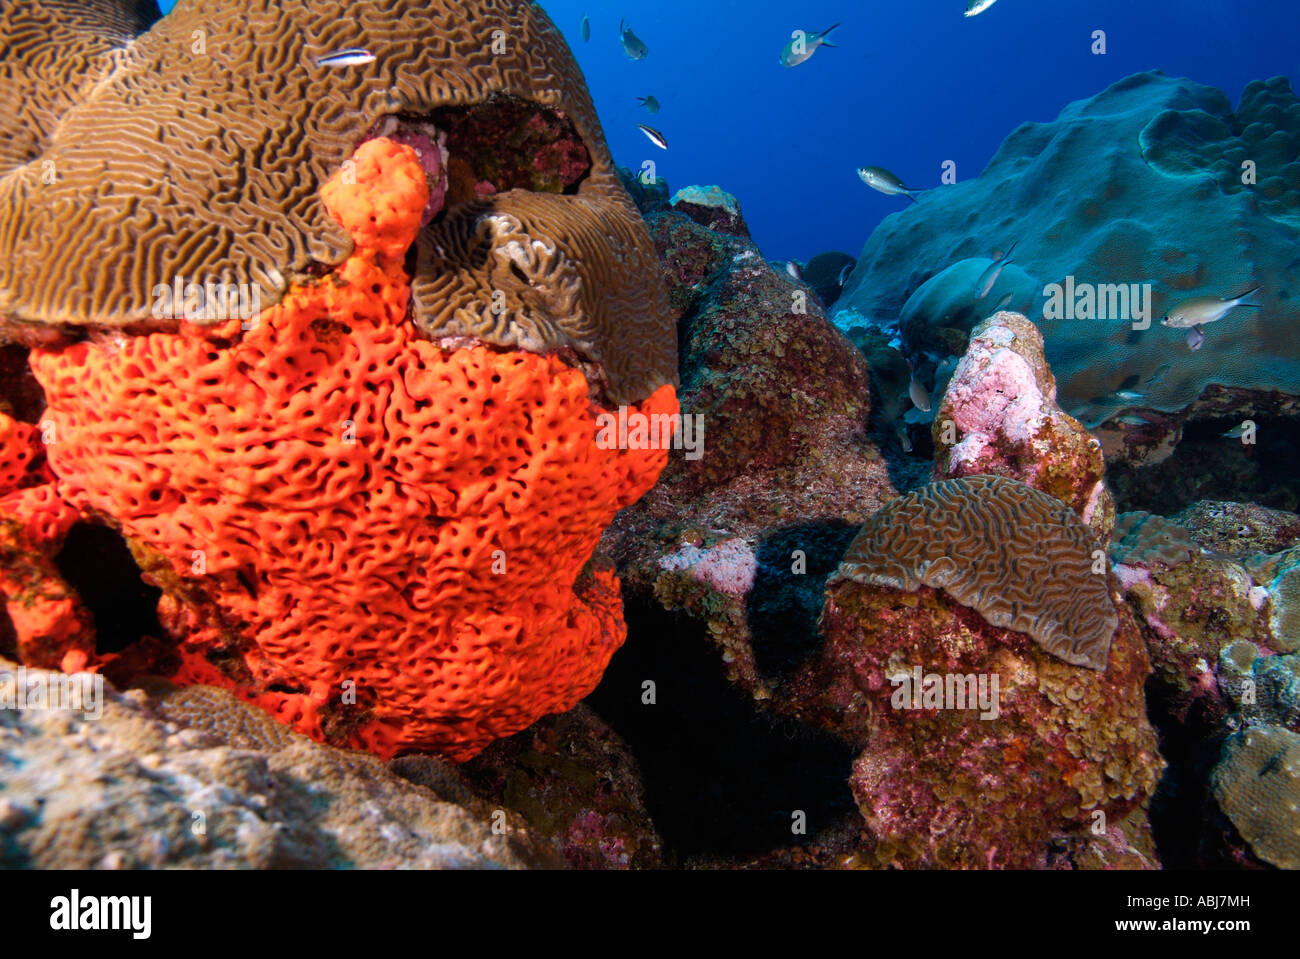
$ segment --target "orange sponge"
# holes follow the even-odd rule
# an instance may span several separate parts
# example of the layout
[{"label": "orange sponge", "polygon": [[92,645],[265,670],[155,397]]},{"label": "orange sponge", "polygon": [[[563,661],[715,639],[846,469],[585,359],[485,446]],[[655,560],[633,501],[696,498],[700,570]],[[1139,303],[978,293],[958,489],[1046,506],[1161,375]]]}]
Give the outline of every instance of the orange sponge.
[{"label": "orange sponge", "polygon": [[52,562],[78,513],[57,497],[41,448],[38,429],[0,412],[0,592],[14,635],[15,651],[22,662],[45,668],[59,668],[68,652],[77,652],[87,657],[94,649],[94,630],[89,614]]},{"label": "orange sponge", "polygon": [[[347,182],[337,175],[321,192],[327,207],[357,243],[353,255],[332,274],[291,292],[254,322],[139,336],[114,346],[83,342],[58,351],[33,350],[30,363],[44,390],[57,441],[46,450],[63,498],[75,507],[107,517],[130,539],[144,567],[165,591],[159,618],[181,641],[181,666],[173,680],[223,685],[314,738],[371,749],[384,757],[406,749],[432,749],[461,760],[546,714],[570,708],[593,688],[624,635],[618,581],[612,572],[586,568],[595,546],[615,512],[650,489],[666,462],[665,450],[604,450],[596,443],[598,408],[583,373],[558,358],[477,346],[447,351],[420,337],[406,315],[409,288],[402,266],[429,194],[413,150],[381,139],[362,144]],[[643,413],[676,414],[675,391],[666,385],[639,406]]]}]

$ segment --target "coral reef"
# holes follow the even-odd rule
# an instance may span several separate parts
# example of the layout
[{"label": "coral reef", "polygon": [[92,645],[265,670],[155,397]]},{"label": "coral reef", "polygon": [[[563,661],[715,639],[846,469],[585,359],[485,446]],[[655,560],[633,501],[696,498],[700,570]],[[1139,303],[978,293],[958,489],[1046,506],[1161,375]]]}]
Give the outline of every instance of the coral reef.
[{"label": "coral reef", "polygon": [[[706,624],[732,678],[761,697],[786,654],[767,652],[810,633],[820,602],[821,579],[835,566],[855,524],[896,494],[883,461],[866,436],[870,392],[866,366],[857,350],[829,324],[815,298],[784,273],[774,271],[748,239],[710,230],[675,208],[646,217],[661,257],[672,303],[681,309],[682,383],[679,399],[684,417],[699,416],[706,429],[698,456],[675,451],[655,489],[616,519],[605,544],[617,562],[629,602],[679,611]],[[762,617],[749,612],[754,603],[765,603]]]},{"label": "coral reef", "polygon": [[[1053,123],[1026,123],[1010,135],[981,175],[943,188],[943,202],[915,204],[887,218],[870,236],[833,317],[840,326],[899,323],[908,342],[951,355],[964,351],[964,333],[982,318],[974,305],[976,280],[991,253],[1016,239],[1015,264],[1007,266],[985,303],[1011,292],[1014,306],[1040,323],[1048,361],[1059,385],[1061,406],[1090,428],[1109,421],[1119,437],[1106,452],[1113,459],[1143,457],[1149,465],[1172,454],[1188,424],[1208,416],[1237,419],[1261,413],[1293,419],[1300,407],[1300,348],[1291,332],[1300,318],[1295,281],[1298,201],[1295,144],[1300,136],[1300,106],[1284,77],[1248,85],[1235,112],[1220,90],[1153,72],[1127,77],[1096,96],[1067,106]],[[1261,285],[1262,309],[1241,311],[1207,329],[1205,346],[1193,353],[1183,342],[1182,331],[1166,329],[1157,322],[1169,305],[1197,295],[1233,295]],[[1092,314],[1070,310],[1060,318],[1039,318],[1047,283],[1096,292]],[[1151,314],[1139,319],[1128,295],[1151,283]],[[1256,182],[1245,182],[1241,161],[1254,160]],[[1032,307],[1013,301],[1024,292],[1033,292]]]},{"label": "coral reef", "polygon": [[815,667],[798,683],[805,691],[805,706],[862,748],[850,783],[874,840],[867,857],[884,866],[1044,867],[1052,841],[1099,823],[1117,823],[1153,793],[1163,765],[1146,715],[1142,687],[1151,667],[1135,621],[1121,608],[1105,672],[1067,665],[1024,635],[992,626],[982,616],[929,586],[913,591],[859,583],[839,576],[828,585],[821,626],[826,643]]},{"label": "coral reef", "polygon": [[548,841],[558,857],[571,868],[590,869],[656,868],[662,864],[661,842],[645,808],[640,770],[622,740],[584,705],[562,715],[544,718],[524,732],[492,744],[482,753],[459,768],[461,774],[480,797],[519,814],[539,840]]},{"label": "coral reef", "polygon": [[689,186],[676,193],[671,202],[672,208],[686,215],[710,231],[746,238],[750,237],[748,228],[744,221],[739,202],[735,197],[716,186]]},{"label": "coral reef", "polygon": [[848,254],[836,251],[831,251],[818,254],[811,258],[803,268],[803,274],[806,281],[813,289],[824,308],[829,309],[838,298],[842,289],[841,277],[845,271],[855,265],[856,260]]},{"label": "coral reef", "polygon": [[1220,653],[1218,676],[1220,689],[1230,700],[1239,714],[1238,723],[1250,725],[1272,725],[1289,727],[1296,731],[1300,724],[1300,654],[1262,656],[1258,647],[1245,639],[1226,645]]},{"label": "coral reef", "polygon": [[1222,555],[1238,557],[1277,553],[1300,544],[1300,515],[1287,511],[1267,508],[1256,504],[1215,501],[1197,501],[1170,518],[1182,527],[1204,548]]}]

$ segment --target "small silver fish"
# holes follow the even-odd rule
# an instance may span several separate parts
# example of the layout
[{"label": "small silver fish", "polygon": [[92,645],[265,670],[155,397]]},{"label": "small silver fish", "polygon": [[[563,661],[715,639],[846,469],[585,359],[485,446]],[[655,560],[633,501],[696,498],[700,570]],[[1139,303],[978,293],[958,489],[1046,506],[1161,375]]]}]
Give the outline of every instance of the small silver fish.
[{"label": "small silver fish", "polygon": [[329,68],[339,68],[362,65],[372,62],[376,59],[375,55],[362,48],[345,48],[316,59],[316,65]]},{"label": "small silver fish", "polygon": [[964,16],[968,18],[976,16],[990,8],[998,0],[969,0],[965,11]]},{"label": "small silver fish", "polygon": [[819,47],[824,46],[833,48],[837,46],[824,39],[841,24],[837,23],[820,33],[801,31],[796,31],[784,48],[779,58],[780,65],[787,67],[794,67],[803,63],[812,57]]},{"label": "small silver fish", "polygon": [[1172,364],[1167,363],[1161,365],[1146,382],[1148,386],[1156,384],[1172,367]]},{"label": "small silver fish", "polygon": [[923,412],[931,412],[931,402],[929,394],[913,372],[910,379],[909,388],[909,396],[915,407]]},{"label": "small silver fish", "polygon": [[646,96],[637,98],[640,104],[651,114],[657,114],[660,110],[660,105],[656,98],[651,94]]},{"label": "small silver fish", "polygon": [[1248,298],[1259,292],[1261,288],[1257,287],[1237,297],[1226,299],[1211,296],[1194,298],[1184,301],[1169,309],[1161,324],[1168,327],[1183,329],[1202,326],[1219,320],[1236,307],[1261,308],[1258,302],[1247,302]]},{"label": "small silver fish", "polygon": [[1012,293],[1007,293],[999,301],[995,308],[998,311],[1002,311],[1011,304],[1014,294]]},{"label": "small silver fish", "polygon": [[1150,421],[1139,416],[1129,414],[1119,417],[1117,421],[1122,424],[1132,426],[1146,426],[1151,425]]},{"label": "small silver fish", "polygon": [[1247,427],[1244,422],[1220,435],[1225,438],[1240,439],[1247,431]]},{"label": "small silver fish", "polygon": [[803,279],[802,271],[798,264],[794,261],[787,261],[786,266],[786,271],[789,276],[798,281],[802,281]]},{"label": "small silver fish", "polygon": [[853,262],[845,265],[839,274],[837,282],[840,287],[843,288],[857,263]]},{"label": "small silver fish", "polygon": [[911,453],[913,450],[913,445],[904,426],[899,425],[894,428],[894,434],[899,441],[902,448],[905,453]]},{"label": "small silver fish", "polygon": [[1012,261],[1012,254],[1017,241],[1005,253],[994,258],[992,262],[983,272],[977,284],[977,298],[982,299],[986,297],[996,283],[1004,267]]},{"label": "small silver fish", "polygon": [[906,187],[899,178],[884,168],[872,166],[862,166],[857,172],[859,177],[865,184],[878,191],[887,195],[903,195],[916,202],[915,190]]},{"label": "small silver fish", "polygon": [[1116,398],[1125,402],[1136,402],[1144,398],[1144,394],[1130,390],[1117,390],[1114,395]]},{"label": "small silver fish", "polygon": [[645,43],[638,38],[629,27],[625,27],[624,20],[620,20],[620,38],[624,52],[630,58],[634,60],[642,60],[648,56],[649,50]]},{"label": "small silver fish", "polygon": [[580,30],[581,37],[584,42],[588,42],[590,39],[591,31],[589,17],[588,15],[584,14],[581,21]]},{"label": "small silver fish", "polygon": [[657,146],[664,150],[668,149],[667,141],[663,134],[656,130],[644,124],[638,124],[639,129]]},{"label": "small silver fish", "polygon": [[1186,341],[1189,348],[1193,351],[1199,350],[1203,344],[1205,339],[1204,334],[1199,326],[1193,326],[1186,332]]}]

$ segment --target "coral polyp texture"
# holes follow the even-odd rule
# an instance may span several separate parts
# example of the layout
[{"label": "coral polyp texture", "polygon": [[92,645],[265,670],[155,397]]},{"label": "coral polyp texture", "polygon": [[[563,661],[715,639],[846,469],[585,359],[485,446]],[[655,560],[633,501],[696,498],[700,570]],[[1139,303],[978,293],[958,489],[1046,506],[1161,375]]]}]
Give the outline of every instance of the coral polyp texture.
[{"label": "coral polyp texture", "polygon": [[[352,176],[337,176],[321,190],[324,202],[357,246],[333,275],[295,289],[241,330],[239,322],[33,351],[29,361],[48,398],[42,427],[58,438],[46,446],[61,496],[80,511],[107,518],[121,529],[146,573],[164,589],[159,618],[181,642],[173,681],[226,687],[315,739],[367,748],[385,757],[404,749],[433,749],[459,759],[551,712],[568,709],[593,688],[624,635],[617,581],[610,571],[586,565],[612,515],[652,486],[667,458],[664,450],[600,449],[592,383],[557,356],[505,351],[482,344],[447,350],[424,339],[406,315],[408,288],[403,262],[428,203],[427,169],[409,146],[377,138],[356,151]],[[675,392],[669,384],[633,410],[675,415]]]},{"label": "coral polyp texture", "polygon": [[1288,729],[1272,726],[1250,726],[1227,738],[1211,779],[1214,796],[1220,807],[1259,858],[1283,869],[1300,869],[1300,736]]},{"label": "coral polyp texture", "polygon": [[1015,480],[983,475],[935,483],[895,500],[872,516],[855,538],[832,581],[844,580],[914,592],[923,585],[943,590],[959,602],[978,611],[991,625],[1027,633],[1045,650],[1069,663],[1103,671],[1118,618],[1104,575],[1094,572],[1096,542],[1075,513],[1055,498]]},{"label": "coral polyp texture", "polygon": [[[361,0],[288,0],[273,4],[181,0],[167,17],[133,39],[125,25],[104,32],[120,42],[86,40],[93,27],[68,4],[41,4],[38,16],[24,0],[0,0],[14,50],[11,73],[0,76],[0,101],[28,98],[41,107],[36,136],[0,170],[0,315],[11,336],[47,345],[56,331],[88,326],[175,331],[175,317],[156,315],[154,289],[176,280],[257,285],[263,305],[277,303],[291,286],[339,265],[353,252],[354,237],[327,214],[317,190],[367,137],[382,133],[417,147],[423,161],[448,158],[450,176],[434,185],[450,202],[422,234],[414,255],[412,312],[429,339],[462,338],[537,351],[572,349],[598,365],[611,400],[634,403],[675,378],[675,342],[663,288],[642,281],[658,269],[653,247],[617,178],[579,69],[559,33],[538,6],[517,0]],[[364,49],[374,60],[339,68],[328,57],[350,47]],[[98,0],[98,19],[129,25],[121,4]]]}]

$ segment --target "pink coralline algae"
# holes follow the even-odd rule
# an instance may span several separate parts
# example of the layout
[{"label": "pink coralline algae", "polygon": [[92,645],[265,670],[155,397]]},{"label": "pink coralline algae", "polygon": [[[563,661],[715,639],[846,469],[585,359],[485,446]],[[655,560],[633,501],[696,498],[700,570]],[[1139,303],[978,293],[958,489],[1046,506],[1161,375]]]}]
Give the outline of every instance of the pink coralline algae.
[{"label": "pink coralline algae", "polygon": [[675,552],[662,558],[659,563],[661,568],[669,572],[687,569],[699,580],[728,595],[742,597],[746,595],[752,587],[757,569],[757,560],[752,550],[744,540],[733,537],[705,550],[694,544],[684,545]]}]

